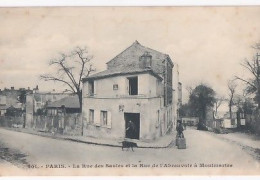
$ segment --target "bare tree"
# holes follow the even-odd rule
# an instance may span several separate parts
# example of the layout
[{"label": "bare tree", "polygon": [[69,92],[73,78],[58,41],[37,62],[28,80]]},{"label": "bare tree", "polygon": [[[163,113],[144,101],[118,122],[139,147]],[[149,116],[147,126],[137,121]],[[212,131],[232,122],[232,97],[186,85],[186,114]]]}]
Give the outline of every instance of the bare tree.
[{"label": "bare tree", "polygon": [[88,52],[87,48],[76,47],[76,48],[69,53],[68,54],[62,53],[61,53],[59,58],[53,59],[50,61],[49,65],[56,68],[57,69],[57,73],[53,74],[45,74],[40,76],[41,79],[46,81],[50,81],[59,82],[70,88],[65,91],[70,92],[76,94],[78,97],[80,106],[80,110],[82,110],[82,78],[85,77],[89,76],[91,72],[95,70],[90,62],[93,58],[93,56],[90,56]]},{"label": "bare tree", "polygon": [[234,97],[237,85],[234,81],[230,80],[231,81],[228,81],[229,98],[229,104],[228,102],[230,117],[231,120],[232,118],[232,107],[234,104]]},{"label": "bare tree", "polygon": [[[243,63],[241,64],[250,74],[251,76],[252,77],[247,79],[236,76],[236,80],[237,79],[247,84],[247,88],[246,89],[249,94],[251,94],[255,93],[255,100],[258,105],[258,110],[260,107],[260,67],[259,60],[260,54],[258,53],[255,54],[257,55],[253,57],[252,60],[245,59]],[[260,43],[257,43],[251,47],[258,51],[260,51]]]},{"label": "bare tree", "polygon": [[217,96],[219,97],[216,97],[214,105],[215,105],[215,113],[217,116],[218,109],[225,100],[225,97],[221,96]]}]

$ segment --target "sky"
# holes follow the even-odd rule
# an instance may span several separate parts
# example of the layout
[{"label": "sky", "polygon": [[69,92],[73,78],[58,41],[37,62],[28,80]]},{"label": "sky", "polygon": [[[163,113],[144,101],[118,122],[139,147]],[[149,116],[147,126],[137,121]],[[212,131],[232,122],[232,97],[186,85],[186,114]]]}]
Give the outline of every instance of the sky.
[{"label": "sky", "polygon": [[201,83],[205,83],[213,88],[219,94],[227,96],[227,81],[237,75],[247,78],[248,74],[240,64],[245,58],[251,59],[255,52],[250,46],[260,41],[260,7],[254,7],[80,7],[74,8],[70,7],[56,8],[0,8],[0,89],[9,88],[34,87],[38,84],[40,90],[46,91],[54,89],[58,91],[68,88],[57,83],[45,82],[39,79],[40,74],[56,72],[47,63],[61,52],[69,52],[77,46],[86,46],[93,57],[93,63],[97,71],[105,70],[107,62],[129,46],[136,40],[141,44],[164,53],[169,54],[174,63],[178,63],[183,90],[184,101],[188,100],[185,88],[189,86],[195,86]]}]

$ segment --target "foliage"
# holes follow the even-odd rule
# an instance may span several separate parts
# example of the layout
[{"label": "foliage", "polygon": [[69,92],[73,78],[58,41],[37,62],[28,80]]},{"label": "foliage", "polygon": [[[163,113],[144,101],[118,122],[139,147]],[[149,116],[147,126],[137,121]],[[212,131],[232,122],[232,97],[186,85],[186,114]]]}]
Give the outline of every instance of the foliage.
[{"label": "foliage", "polygon": [[206,115],[207,107],[213,107],[213,106],[215,102],[215,91],[210,87],[206,85],[202,84],[195,87],[195,88],[192,92],[189,98],[189,102],[191,110],[193,111],[195,115],[199,117],[199,123],[201,124],[205,124],[206,119]]},{"label": "foliage", "polygon": [[18,101],[23,104],[27,103],[26,102],[26,90],[21,90],[20,92],[20,96],[18,97]]}]

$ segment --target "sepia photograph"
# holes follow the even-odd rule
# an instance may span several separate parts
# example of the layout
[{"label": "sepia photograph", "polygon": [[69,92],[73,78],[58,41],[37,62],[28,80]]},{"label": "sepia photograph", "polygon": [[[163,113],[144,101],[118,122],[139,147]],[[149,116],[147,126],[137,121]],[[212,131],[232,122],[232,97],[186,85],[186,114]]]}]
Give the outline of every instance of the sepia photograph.
[{"label": "sepia photograph", "polygon": [[205,6],[187,7],[0,7],[0,176],[158,176],[201,175],[205,176],[238,175],[260,175],[260,6]]}]

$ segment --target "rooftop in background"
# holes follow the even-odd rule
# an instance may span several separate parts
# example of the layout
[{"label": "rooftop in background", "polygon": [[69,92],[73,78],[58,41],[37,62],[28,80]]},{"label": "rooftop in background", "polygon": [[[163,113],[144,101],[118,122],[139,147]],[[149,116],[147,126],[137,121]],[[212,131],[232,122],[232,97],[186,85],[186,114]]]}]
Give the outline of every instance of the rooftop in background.
[{"label": "rooftop in background", "polygon": [[9,88],[0,89],[0,93],[14,91],[28,91],[26,92],[31,91],[33,90],[29,88],[31,87],[26,88],[22,88],[14,89],[16,88],[12,86],[9,90]]},{"label": "rooftop in background", "polygon": [[64,98],[63,98],[57,101],[52,102],[47,105],[47,108],[59,108],[63,106],[65,106],[65,108],[80,108],[80,106],[78,96],[69,96]]}]

